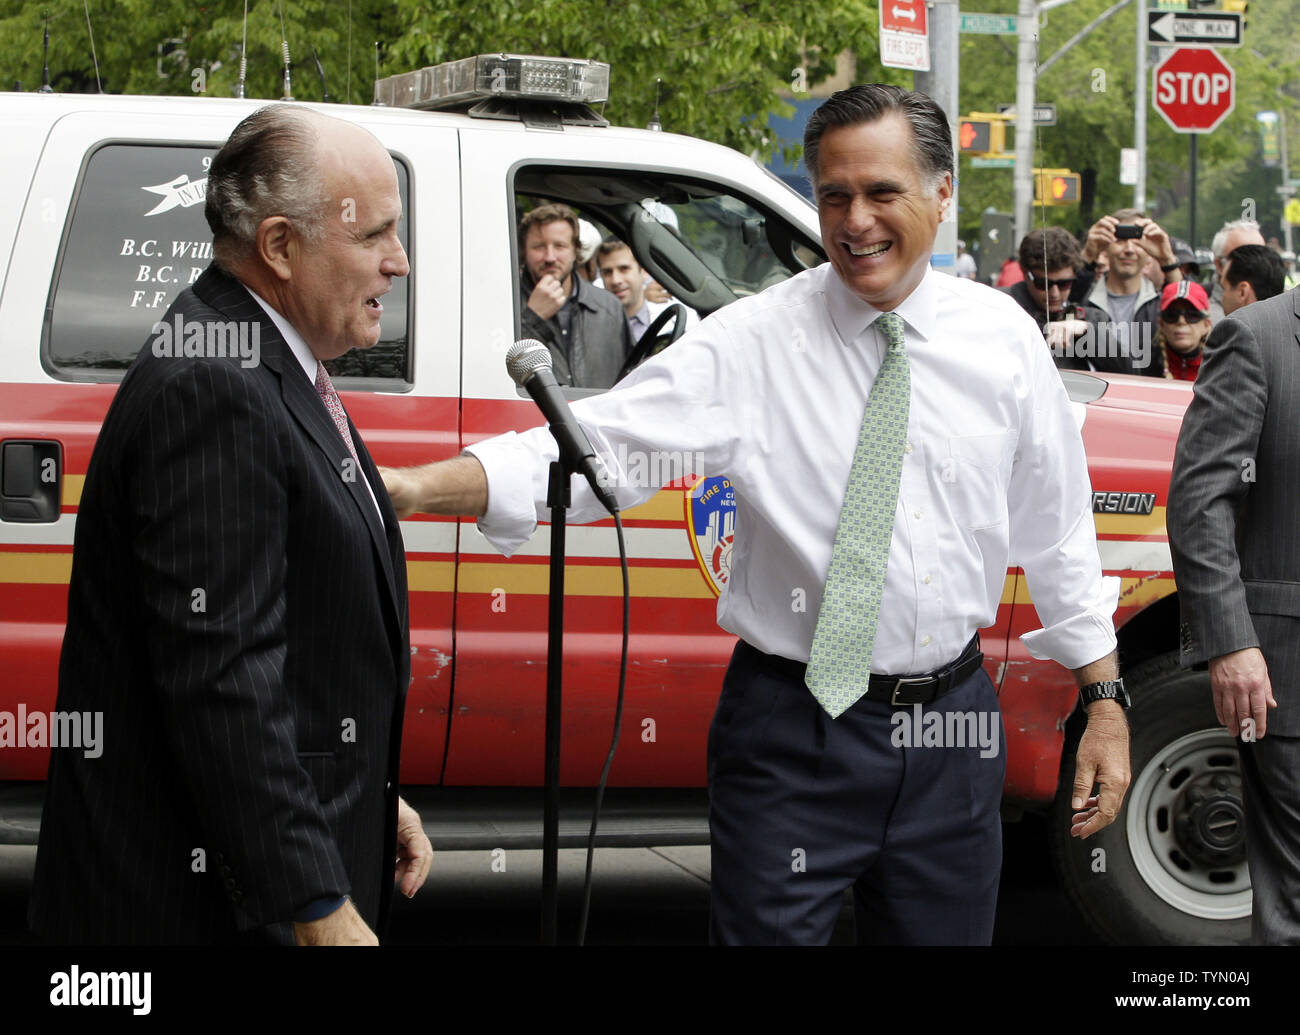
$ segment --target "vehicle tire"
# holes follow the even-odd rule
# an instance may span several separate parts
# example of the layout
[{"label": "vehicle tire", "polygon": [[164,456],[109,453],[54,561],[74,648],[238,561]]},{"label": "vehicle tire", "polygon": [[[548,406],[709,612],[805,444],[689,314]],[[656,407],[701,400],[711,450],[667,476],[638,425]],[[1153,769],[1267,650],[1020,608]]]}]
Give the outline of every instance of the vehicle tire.
[{"label": "vehicle tire", "polygon": [[1049,829],[1053,859],[1065,891],[1099,935],[1115,943],[1139,945],[1205,945],[1244,944],[1249,940],[1251,896],[1244,838],[1240,765],[1235,743],[1216,720],[1207,672],[1180,668],[1176,651],[1149,659],[1124,677],[1133,702],[1130,713],[1132,781],[1118,820],[1085,841],[1068,836],[1075,755],[1072,746],[1066,753]]}]

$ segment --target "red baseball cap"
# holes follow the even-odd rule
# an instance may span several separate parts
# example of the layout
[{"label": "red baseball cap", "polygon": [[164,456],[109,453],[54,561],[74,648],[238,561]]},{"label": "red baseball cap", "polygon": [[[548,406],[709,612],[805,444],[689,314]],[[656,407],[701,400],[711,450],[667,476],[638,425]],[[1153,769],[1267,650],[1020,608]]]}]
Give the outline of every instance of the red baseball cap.
[{"label": "red baseball cap", "polygon": [[1184,278],[1178,282],[1165,285],[1161,295],[1161,312],[1166,311],[1173,304],[1181,300],[1188,303],[1206,318],[1210,317],[1210,306],[1207,294],[1203,287],[1195,281]]}]

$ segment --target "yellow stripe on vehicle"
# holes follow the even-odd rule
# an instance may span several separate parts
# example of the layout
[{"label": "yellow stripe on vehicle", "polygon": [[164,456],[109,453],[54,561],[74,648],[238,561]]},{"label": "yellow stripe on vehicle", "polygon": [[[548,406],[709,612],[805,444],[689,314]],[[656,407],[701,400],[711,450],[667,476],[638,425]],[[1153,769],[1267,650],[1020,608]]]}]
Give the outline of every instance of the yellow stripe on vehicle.
[{"label": "yellow stripe on vehicle", "polygon": [[[461,566],[459,572],[459,592],[490,594],[497,590],[528,595],[546,595],[549,590],[549,565],[497,563],[468,563]],[[637,567],[632,565],[629,576],[630,592],[633,597],[714,599],[698,568]],[[570,565],[566,565],[565,586],[567,595],[596,596],[622,596],[621,570],[617,565]]]},{"label": "yellow stripe on vehicle", "polygon": [[1110,514],[1094,513],[1097,534],[1153,535],[1166,536],[1166,507],[1155,507],[1150,515],[1132,514]]},{"label": "yellow stripe on vehicle", "polygon": [[57,584],[67,584],[70,579],[72,564],[72,553],[36,553],[0,552],[0,583]]},{"label": "yellow stripe on vehicle", "polygon": [[623,512],[623,520],[648,520],[682,522],[682,501],[683,493],[681,489],[663,489],[647,502]]},{"label": "yellow stripe on vehicle", "polygon": [[63,477],[63,493],[62,506],[78,506],[82,495],[86,475],[65,475]]}]

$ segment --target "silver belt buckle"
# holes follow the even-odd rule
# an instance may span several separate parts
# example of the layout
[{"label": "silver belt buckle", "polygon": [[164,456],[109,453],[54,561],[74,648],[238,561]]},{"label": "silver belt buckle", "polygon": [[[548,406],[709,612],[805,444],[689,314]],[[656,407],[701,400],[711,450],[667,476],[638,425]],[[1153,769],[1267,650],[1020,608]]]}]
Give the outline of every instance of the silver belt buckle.
[{"label": "silver belt buckle", "polygon": [[901,687],[905,685],[912,685],[930,682],[935,677],[929,676],[922,676],[920,677],[906,677],[897,679],[896,684],[891,694],[890,704],[894,707],[899,706],[904,703],[897,701],[897,695]]}]

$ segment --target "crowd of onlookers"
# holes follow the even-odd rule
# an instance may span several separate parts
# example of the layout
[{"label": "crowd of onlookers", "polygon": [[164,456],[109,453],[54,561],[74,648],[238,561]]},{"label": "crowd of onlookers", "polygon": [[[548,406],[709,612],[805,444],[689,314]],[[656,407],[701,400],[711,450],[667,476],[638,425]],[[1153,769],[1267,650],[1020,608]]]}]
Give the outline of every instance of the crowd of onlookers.
[{"label": "crowd of onlookers", "polygon": [[[1058,367],[1195,380],[1213,324],[1240,308],[1295,286],[1294,256],[1265,241],[1256,222],[1242,219],[1226,223],[1212,239],[1212,266],[1204,269],[1191,248],[1135,209],[1122,209],[1096,220],[1082,242],[1062,227],[1038,228],[1024,237],[1015,256],[1007,259],[994,281],[1037,321]],[[519,228],[523,332],[548,344],[560,384],[606,389],[622,376],[636,345],[675,301],[641,267],[626,242],[602,239],[598,230],[565,205],[543,204],[523,216]],[[956,275],[977,279],[976,263],[959,241]],[[699,320],[694,312],[682,306],[687,327]]]},{"label": "crowd of onlookers", "polygon": [[[1274,296],[1296,285],[1293,254],[1281,250],[1276,240],[1266,243],[1256,222],[1242,219],[1226,223],[1212,239],[1213,268],[1203,270],[1191,248],[1135,209],[1121,209],[1094,222],[1082,243],[1061,227],[1033,229],[1020,243],[1017,255],[1006,260],[993,283],[1011,295],[1039,324],[1058,366],[1188,380],[1196,378],[1212,326],[1241,307]],[[961,265],[965,245],[959,247],[958,274],[974,278],[974,262]]]}]

